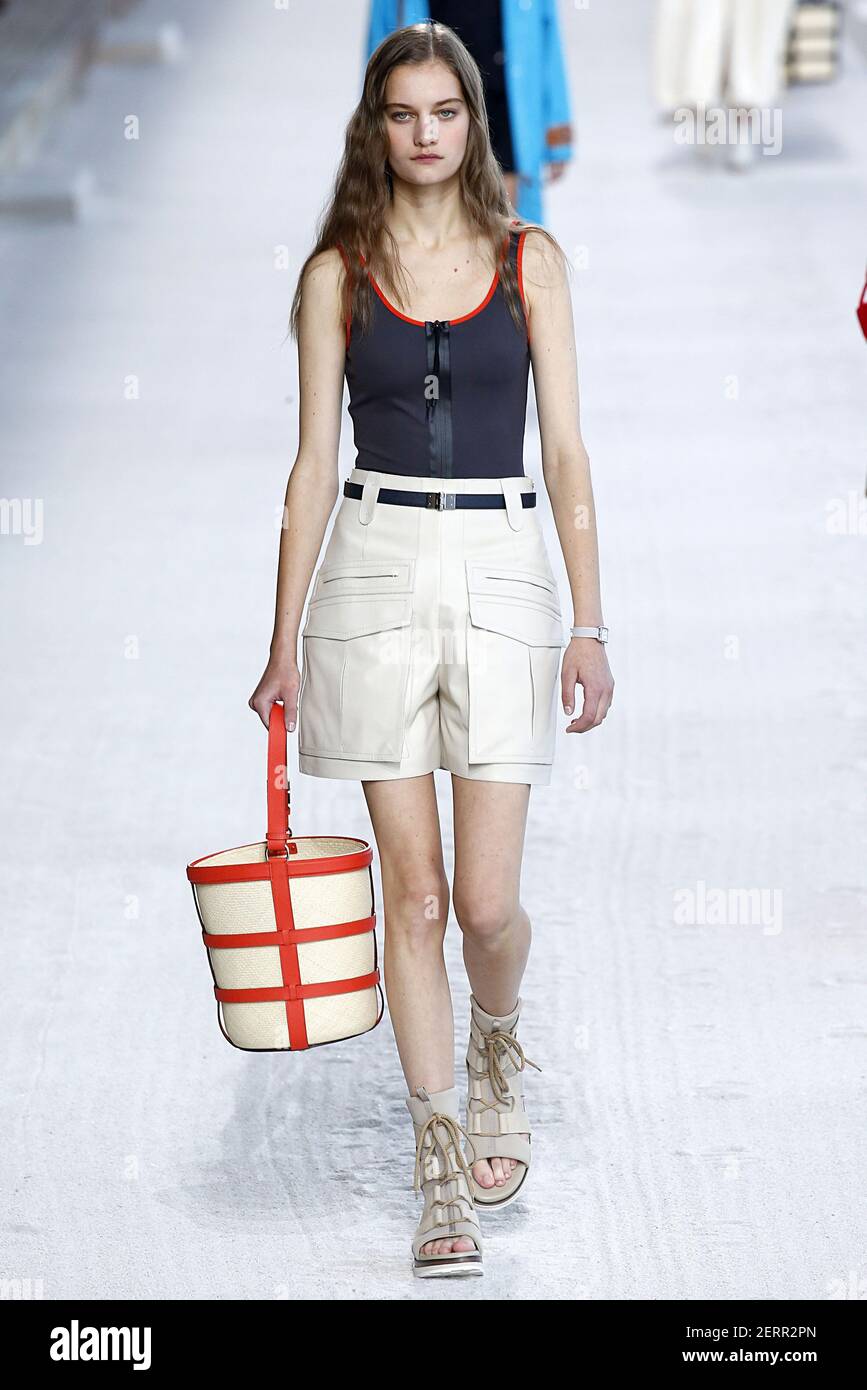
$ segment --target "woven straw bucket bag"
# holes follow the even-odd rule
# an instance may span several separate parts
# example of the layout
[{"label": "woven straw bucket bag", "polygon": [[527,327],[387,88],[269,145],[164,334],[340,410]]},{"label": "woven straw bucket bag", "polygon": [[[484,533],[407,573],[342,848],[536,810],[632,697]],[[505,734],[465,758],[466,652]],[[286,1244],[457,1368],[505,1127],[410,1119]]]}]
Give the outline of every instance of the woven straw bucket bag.
[{"label": "woven straw bucket bag", "polygon": [[230,1044],[248,1051],[299,1050],[356,1036],[374,1028],[383,1017],[384,1005],[377,959],[371,845],[357,838],[293,836],[289,824],[286,727],[283,705],[275,702],[270,713],[268,739],[267,840],[238,847],[192,861],[187,868],[213,976],[219,1027]]}]

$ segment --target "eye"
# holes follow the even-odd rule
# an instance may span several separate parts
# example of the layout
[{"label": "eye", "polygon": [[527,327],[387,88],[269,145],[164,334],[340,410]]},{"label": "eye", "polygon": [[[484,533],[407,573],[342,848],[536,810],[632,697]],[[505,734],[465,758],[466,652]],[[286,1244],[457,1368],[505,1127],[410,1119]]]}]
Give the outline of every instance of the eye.
[{"label": "eye", "polygon": [[450,108],[445,108],[440,110],[437,114],[440,116],[454,116],[458,113],[454,109]]},{"label": "eye", "polygon": [[404,111],[401,111],[392,113],[392,119],[399,123],[407,123],[400,118],[404,117],[409,117],[411,113]]}]

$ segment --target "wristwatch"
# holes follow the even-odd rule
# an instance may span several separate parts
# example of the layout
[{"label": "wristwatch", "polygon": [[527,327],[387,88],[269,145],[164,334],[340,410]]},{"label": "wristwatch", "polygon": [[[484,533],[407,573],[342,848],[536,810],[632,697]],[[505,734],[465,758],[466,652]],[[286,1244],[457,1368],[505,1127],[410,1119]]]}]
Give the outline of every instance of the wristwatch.
[{"label": "wristwatch", "polygon": [[594,638],[604,645],[608,640],[608,628],[603,626],[595,627],[582,627],[571,627],[570,631],[573,637],[583,637]]}]

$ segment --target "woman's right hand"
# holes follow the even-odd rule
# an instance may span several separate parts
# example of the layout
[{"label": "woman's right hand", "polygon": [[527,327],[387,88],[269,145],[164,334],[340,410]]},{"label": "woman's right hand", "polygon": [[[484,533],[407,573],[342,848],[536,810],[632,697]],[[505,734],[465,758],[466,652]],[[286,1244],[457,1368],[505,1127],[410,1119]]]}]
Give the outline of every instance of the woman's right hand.
[{"label": "woman's right hand", "polygon": [[268,729],[271,707],[277,700],[282,701],[287,731],[295,730],[297,714],[297,701],[300,684],[300,672],[294,655],[279,658],[272,655],[260,680],[248,703]]}]

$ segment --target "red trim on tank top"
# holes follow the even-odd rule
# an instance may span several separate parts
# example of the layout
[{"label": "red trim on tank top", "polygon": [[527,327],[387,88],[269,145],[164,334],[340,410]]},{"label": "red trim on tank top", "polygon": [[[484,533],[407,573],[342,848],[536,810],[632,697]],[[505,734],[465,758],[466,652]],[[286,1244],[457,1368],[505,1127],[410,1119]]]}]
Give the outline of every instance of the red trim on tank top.
[{"label": "red trim on tank top", "polygon": [[[526,230],[522,230],[519,235],[517,251],[517,276],[527,329],[527,340],[529,345],[530,340],[526,297],[524,293],[522,264],[524,241]],[[378,296],[388,310],[397,317],[411,325],[424,327],[426,322],[408,317],[391,304],[373,277],[372,273],[368,270],[368,278]],[[451,325],[466,321],[480,313],[488,304],[496,291],[499,280],[499,269],[496,270],[491,284],[484,299],[476,308],[464,315],[448,320]],[[349,348],[351,336],[351,317],[346,317],[346,350]],[[349,272],[349,261],[342,244],[338,241],[337,246]],[[366,259],[359,249],[360,260],[366,264]],[[511,225],[515,225],[519,219],[512,219]]]},{"label": "red trim on tank top", "polygon": [[517,277],[520,295],[523,307],[527,332],[527,341],[529,346],[530,341],[529,322],[529,314],[527,302],[524,290],[523,271],[523,259],[524,243],[527,229],[523,229],[519,235],[516,259],[517,269]]},{"label": "red trim on tank top", "polygon": [[[404,314],[391,304],[373,277],[372,272],[368,271],[368,277],[373,288],[382,302],[388,310],[403,321],[415,326],[425,326],[426,321],[412,318]],[[499,280],[499,270],[497,270],[483,301],[475,308],[467,313],[449,320],[450,325],[461,323],[475,316],[485,308],[495,293]],[[365,262],[364,254],[360,253],[362,262]]]}]

